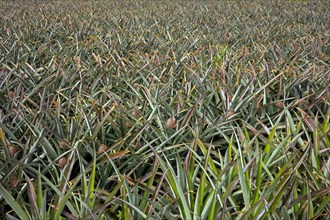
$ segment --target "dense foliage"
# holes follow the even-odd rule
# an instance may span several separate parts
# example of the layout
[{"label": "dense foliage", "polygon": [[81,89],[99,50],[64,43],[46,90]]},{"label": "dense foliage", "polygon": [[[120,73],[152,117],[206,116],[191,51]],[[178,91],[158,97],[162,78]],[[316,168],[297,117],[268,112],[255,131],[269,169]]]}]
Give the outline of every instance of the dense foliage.
[{"label": "dense foliage", "polygon": [[248,1],[182,0],[151,1],[147,0],[85,1],[14,1],[0,1],[0,218],[13,219],[279,219],[313,219],[330,217],[330,127],[329,123],[330,113],[330,1],[258,0]]}]

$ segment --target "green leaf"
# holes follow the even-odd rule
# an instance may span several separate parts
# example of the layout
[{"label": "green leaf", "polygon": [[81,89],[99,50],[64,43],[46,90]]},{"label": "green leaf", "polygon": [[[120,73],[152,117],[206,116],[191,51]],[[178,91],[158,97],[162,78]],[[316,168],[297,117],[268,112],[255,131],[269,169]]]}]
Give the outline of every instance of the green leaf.
[{"label": "green leaf", "polygon": [[30,218],[16,200],[12,197],[11,193],[6,190],[0,182],[0,195],[5,199],[8,204],[18,216],[21,219],[30,219]]}]

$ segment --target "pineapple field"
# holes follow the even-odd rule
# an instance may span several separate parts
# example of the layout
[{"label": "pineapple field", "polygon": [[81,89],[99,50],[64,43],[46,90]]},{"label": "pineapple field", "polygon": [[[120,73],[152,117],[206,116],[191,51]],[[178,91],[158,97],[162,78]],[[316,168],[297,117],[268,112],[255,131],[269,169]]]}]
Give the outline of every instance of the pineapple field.
[{"label": "pineapple field", "polygon": [[9,220],[50,219],[86,220],[91,219],[183,219],[187,220],[220,219],[330,219],[330,0],[221,1],[209,0],[154,0],[70,0],[66,1],[48,0],[1,0],[0,8],[0,218]]}]

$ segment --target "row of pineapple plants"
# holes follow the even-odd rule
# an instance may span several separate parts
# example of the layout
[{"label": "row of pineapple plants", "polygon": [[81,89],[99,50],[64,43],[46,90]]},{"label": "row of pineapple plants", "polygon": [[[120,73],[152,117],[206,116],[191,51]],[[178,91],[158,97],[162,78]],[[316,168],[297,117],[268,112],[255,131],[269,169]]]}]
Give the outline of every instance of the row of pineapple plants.
[{"label": "row of pineapple plants", "polygon": [[1,2],[0,69],[0,200],[1,218],[10,219],[306,219],[327,218],[330,212],[329,110],[329,61],[329,1],[323,1],[211,1],[126,1],[33,1],[28,3],[24,1]]}]

